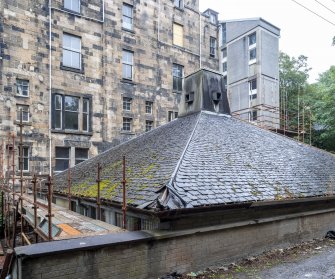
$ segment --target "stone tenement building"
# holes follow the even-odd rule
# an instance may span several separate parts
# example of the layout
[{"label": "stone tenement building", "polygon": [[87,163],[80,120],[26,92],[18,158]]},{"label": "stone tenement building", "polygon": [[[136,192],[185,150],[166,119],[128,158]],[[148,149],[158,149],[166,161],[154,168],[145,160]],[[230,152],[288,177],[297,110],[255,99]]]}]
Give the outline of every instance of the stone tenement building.
[{"label": "stone tenement building", "polygon": [[[0,47],[0,138],[4,140],[2,150],[8,155],[11,151],[11,145],[8,141],[8,133],[19,135],[18,128],[21,113],[24,124],[23,133],[23,169],[25,174],[38,173],[45,174],[52,171],[60,171],[74,165],[139,134],[150,130],[176,118],[183,84],[183,77],[203,67],[219,71],[221,59],[218,54],[219,39],[218,13],[209,9],[203,13],[199,13],[199,0],[136,0],[113,1],[109,0],[3,0],[0,4]],[[14,149],[17,155],[19,140],[16,136]],[[20,169],[19,160],[15,160],[16,170]]]}]

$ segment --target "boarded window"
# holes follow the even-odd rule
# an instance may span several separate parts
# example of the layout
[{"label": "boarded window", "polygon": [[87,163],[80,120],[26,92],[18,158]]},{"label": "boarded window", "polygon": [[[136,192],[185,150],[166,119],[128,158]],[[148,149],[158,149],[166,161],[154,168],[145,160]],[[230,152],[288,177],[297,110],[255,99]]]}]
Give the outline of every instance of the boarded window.
[{"label": "boarded window", "polygon": [[183,47],[183,26],[179,24],[175,23],[173,23],[173,44],[177,46]]}]

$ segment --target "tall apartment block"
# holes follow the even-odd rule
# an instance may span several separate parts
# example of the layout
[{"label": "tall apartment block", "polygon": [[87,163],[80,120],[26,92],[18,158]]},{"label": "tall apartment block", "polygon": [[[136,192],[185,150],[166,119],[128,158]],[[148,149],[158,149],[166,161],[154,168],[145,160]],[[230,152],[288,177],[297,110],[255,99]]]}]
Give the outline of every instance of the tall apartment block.
[{"label": "tall apartment block", "polygon": [[[201,68],[209,68],[218,72],[223,64],[218,51],[224,25],[218,22],[218,13],[209,9],[203,13],[199,13],[199,0],[186,1],[180,0],[48,0],[2,0],[0,5],[0,142],[8,160],[12,151],[22,156],[22,165],[15,159],[16,172],[21,168],[27,175],[62,171],[130,138],[150,130],[176,118],[183,85],[183,77]],[[277,28],[268,29],[269,24],[261,20],[262,24],[246,30],[232,30],[228,22],[224,24],[230,30],[223,44],[228,48],[228,85],[233,109],[243,107],[236,103],[235,93],[241,80],[256,76],[259,83],[269,80],[278,70],[277,54],[272,47],[266,49],[267,42],[272,43],[272,32],[278,32]],[[251,75],[251,69],[236,69],[229,60],[239,56],[237,52],[245,50],[237,44],[237,32],[242,36],[256,31],[257,47],[264,46]],[[258,62],[264,54],[264,60],[273,52],[272,63],[261,67]],[[18,148],[20,139],[19,126],[21,116],[24,125],[22,135],[23,140],[22,151]],[[16,138],[8,138],[9,134],[14,134]],[[6,162],[3,167],[10,168]],[[278,75],[275,79],[278,85]]]},{"label": "tall apartment block", "polygon": [[278,62],[280,29],[261,18],[253,18],[249,19],[233,20],[221,22],[219,27],[220,31],[219,39],[220,47],[220,70],[225,77],[230,104],[233,115],[244,120],[249,121],[266,128],[275,129],[279,128],[279,66]]}]

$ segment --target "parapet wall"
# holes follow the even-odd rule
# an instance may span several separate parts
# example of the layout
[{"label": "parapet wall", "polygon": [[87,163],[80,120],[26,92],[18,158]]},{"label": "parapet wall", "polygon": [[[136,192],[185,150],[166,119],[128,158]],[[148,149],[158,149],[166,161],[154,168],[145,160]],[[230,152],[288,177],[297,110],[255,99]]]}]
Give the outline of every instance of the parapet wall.
[{"label": "parapet wall", "polygon": [[36,279],[104,278],[113,278],[142,279],[155,278],[175,271],[180,273],[198,270],[211,266],[225,263],[260,253],[276,247],[284,247],[291,244],[324,236],[328,230],[335,229],[335,209],[319,211],[307,212],[303,214],[294,214],[255,221],[248,221],[232,224],[183,231],[163,232],[142,231],[100,236],[38,244],[16,248],[14,265],[12,271],[13,278]]}]

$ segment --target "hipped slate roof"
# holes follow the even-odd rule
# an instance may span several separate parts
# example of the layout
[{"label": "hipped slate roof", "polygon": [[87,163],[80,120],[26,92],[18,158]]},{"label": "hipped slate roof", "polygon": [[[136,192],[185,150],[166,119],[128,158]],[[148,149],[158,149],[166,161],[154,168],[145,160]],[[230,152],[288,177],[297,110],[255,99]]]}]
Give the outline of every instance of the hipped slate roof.
[{"label": "hipped slate roof", "polygon": [[[98,161],[103,165],[101,191],[103,199],[121,203],[122,199],[122,156],[126,155],[127,199],[129,206],[141,208],[153,208],[157,206],[171,209],[259,201],[268,201],[328,195],[333,194],[335,183],[335,157],[331,154],[225,115],[204,111],[180,118],[101,154],[72,168],[72,193],[95,198],[97,193],[96,168]],[[55,176],[55,190],[67,192],[67,171]]]}]

